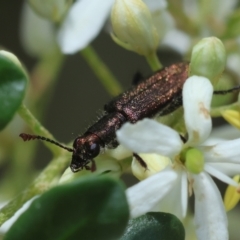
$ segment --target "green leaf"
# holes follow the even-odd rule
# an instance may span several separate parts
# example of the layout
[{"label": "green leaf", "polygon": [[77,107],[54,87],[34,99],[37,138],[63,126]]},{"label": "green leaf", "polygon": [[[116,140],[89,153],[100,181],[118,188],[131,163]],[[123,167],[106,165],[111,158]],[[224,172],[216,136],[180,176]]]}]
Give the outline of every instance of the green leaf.
[{"label": "green leaf", "polygon": [[18,109],[24,97],[27,85],[27,77],[25,73],[22,68],[12,61],[7,57],[1,54],[0,55],[0,114],[0,130],[2,130],[11,120]]},{"label": "green leaf", "polygon": [[151,212],[135,219],[130,220],[127,228],[121,240],[150,240],[148,239],[155,240],[185,240],[185,231],[183,226],[179,219],[173,215],[168,213]]},{"label": "green leaf", "polygon": [[53,240],[88,239],[101,240],[116,239],[121,236],[127,224],[129,216],[128,204],[125,195],[124,188],[120,182],[111,178],[105,176],[97,177],[88,176],[76,180],[70,183],[53,188],[35,200],[30,206],[27,211],[22,214],[7,233],[4,239],[9,240],[31,239],[38,240]]}]

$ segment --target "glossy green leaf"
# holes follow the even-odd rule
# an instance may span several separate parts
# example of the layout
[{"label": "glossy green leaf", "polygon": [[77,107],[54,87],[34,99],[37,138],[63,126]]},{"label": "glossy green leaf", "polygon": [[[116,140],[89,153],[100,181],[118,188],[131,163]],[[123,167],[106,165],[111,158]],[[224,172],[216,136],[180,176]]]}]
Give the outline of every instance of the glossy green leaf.
[{"label": "glossy green leaf", "polygon": [[144,215],[135,219],[130,220],[127,228],[121,240],[140,240],[138,239],[145,240],[185,240],[185,231],[183,226],[179,219],[173,215],[168,213],[152,212]]},{"label": "glossy green leaf", "polygon": [[0,53],[0,130],[2,130],[11,120],[18,109],[24,97],[27,85],[27,77],[25,73],[22,68],[5,56]]},{"label": "glossy green leaf", "polygon": [[118,181],[104,176],[96,177],[90,177],[80,178],[70,183],[53,188],[35,200],[33,202],[27,211],[23,213],[9,230],[4,239],[9,240],[31,239],[38,240],[52,240],[89,239],[100,240],[116,239],[121,236],[127,224],[129,216],[128,206],[123,185]]}]

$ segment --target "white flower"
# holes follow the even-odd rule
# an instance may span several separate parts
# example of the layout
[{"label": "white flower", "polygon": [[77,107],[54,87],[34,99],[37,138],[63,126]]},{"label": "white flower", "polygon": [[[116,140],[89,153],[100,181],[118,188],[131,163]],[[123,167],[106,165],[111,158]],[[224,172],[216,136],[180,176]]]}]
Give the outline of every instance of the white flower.
[{"label": "white flower", "polygon": [[48,20],[43,18],[35,13],[35,12],[26,2],[23,6],[21,17],[21,21],[20,28],[21,28],[20,35],[23,46],[28,53],[29,54],[36,57],[42,57],[47,56],[52,54],[59,49],[56,40],[54,27],[53,23]]},{"label": "white flower", "polygon": [[77,0],[71,7],[66,15],[65,19],[62,22],[58,32],[55,31],[56,27],[53,22],[39,16],[31,8],[29,11],[29,6],[24,6],[24,10],[22,15],[21,34],[24,46],[33,56],[42,56],[42,52],[45,53],[54,48],[57,40],[63,53],[72,54],[86,47],[98,35],[110,13],[111,7],[114,1],[114,0],[95,1],[83,0]]},{"label": "white flower", "polygon": [[[110,14],[110,11],[115,0],[93,1],[86,0],[76,1],[73,5],[65,19],[60,29],[58,36],[58,41],[61,48],[64,53],[71,54],[76,52],[86,47],[99,33],[104,25]],[[152,12],[156,13],[166,8],[166,1],[162,0],[157,3],[153,0],[145,0],[144,2],[150,7]],[[169,26],[169,18],[165,25]],[[157,24],[161,21],[164,19],[158,19]],[[160,14],[156,14],[157,19]]]},{"label": "white flower", "polygon": [[[183,95],[184,117],[188,135],[188,141],[184,144],[176,131],[153,120],[146,119],[133,125],[129,123],[125,124],[117,133],[118,141],[124,146],[128,148],[135,153],[157,153],[171,158],[172,164],[161,171],[130,188],[126,191],[131,210],[132,217],[136,217],[150,211],[165,211],[170,212],[176,215],[180,218],[185,218],[187,209],[187,196],[193,189],[195,196],[195,222],[198,239],[228,239],[227,222],[226,215],[220,193],[209,175],[210,174],[228,184],[236,186],[236,183],[227,175],[228,173],[235,174],[240,171],[240,139],[226,141],[222,141],[213,145],[204,145],[211,131],[211,118],[209,114],[213,88],[209,80],[203,77],[199,77],[193,76],[186,81],[183,88]],[[203,156],[199,159],[200,167],[194,165],[196,161],[191,162],[194,156]],[[195,149],[198,154],[189,154],[191,149]],[[198,174],[193,174],[192,169],[198,170]],[[186,161],[190,161],[187,166]],[[145,169],[141,171],[149,171]]]},{"label": "white flower", "polygon": [[81,0],[75,2],[66,17],[60,29],[58,36],[58,41],[61,48],[64,53],[74,53],[84,48],[98,35],[109,15],[114,0],[94,1],[95,0],[88,1],[90,0]]},{"label": "white flower", "polygon": [[[51,43],[57,41],[63,53],[72,54],[81,50],[90,44],[97,36],[100,32],[109,16],[114,0],[95,1],[83,0],[78,0],[73,3],[60,25],[58,32],[55,34],[56,27],[52,22],[39,16],[34,12],[24,11],[22,15],[22,28],[21,33],[24,44],[29,52],[36,56],[41,55],[40,49],[45,47],[49,49],[47,42]],[[158,1],[152,0],[144,0],[145,4],[150,8],[154,23],[158,31],[159,36],[163,38],[168,31],[174,27],[174,22],[173,18],[166,9],[167,5],[165,0]],[[48,6],[46,4],[40,7],[37,12],[46,11]],[[34,5],[36,10],[37,6]]]},{"label": "white flower", "polygon": [[[175,28],[168,30],[161,43],[164,46],[168,46],[183,55],[186,54],[189,49],[189,48],[191,45],[191,37],[186,33],[182,31]],[[177,41],[175,40],[178,39]]]}]

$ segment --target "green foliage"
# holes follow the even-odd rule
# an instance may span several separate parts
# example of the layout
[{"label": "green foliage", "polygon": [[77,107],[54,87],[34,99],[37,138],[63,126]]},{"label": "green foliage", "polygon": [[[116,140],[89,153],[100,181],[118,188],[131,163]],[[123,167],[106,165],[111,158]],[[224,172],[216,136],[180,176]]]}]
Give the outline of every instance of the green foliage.
[{"label": "green foliage", "polygon": [[185,240],[185,231],[183,226],[181,222],[173,215],[168,213],[152,212],[144,215],[135,219],[130,220],[127,228],[124,235],[120,240],[140,240],[138,239],[145,240]]},{"label": "green foliage", "polygon": [[24,97],[27,85],[27,77],[24,71],[17,65],[12,61],[6,57],[0,54],[0,114],[0,130],[2,130],[11,120],[18,109]]},{"label": "green foliage", "polygon": [[222,37],[227,39],[231,38],[234,38],[239,36],[240,32],[239,23],[240,25],[240,9],[236,9],[230,16],[227,22],[226,30],[224,36]]},{"label": "green foliage", "polygon": [[52,189],[33,201],[33,202],[26,212],[24,212],[14,224],[4,238],[5,240],[30,239],[40,240],[67,239],[88,239],[101,240],[115,239],[121,236],[127,224],[129,213],[123,186],[120,182],[113,179],[101,176],[102,177],[82,177],[68,184],[58,186]]}]

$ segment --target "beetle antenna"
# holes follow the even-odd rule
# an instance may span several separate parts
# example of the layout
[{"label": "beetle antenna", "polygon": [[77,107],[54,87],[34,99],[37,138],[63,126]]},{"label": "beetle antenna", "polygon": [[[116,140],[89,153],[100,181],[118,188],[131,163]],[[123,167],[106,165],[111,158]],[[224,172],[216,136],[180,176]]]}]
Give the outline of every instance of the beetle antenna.
[{"label": "beetle antenna", "polygon": [[214,91],[214,94],[225,94],[230,93],[234,91],[240,90],[240,85],[236,86],[230,89],[226,90],[224,90]]},{"label": "beetle antenna", "polygon": [[69,148],[53,140],[42,136],[29,134],[23,133],[22,132],[19,136],[25,141],[33,140],[36,139],[44,141],[47,141],[60,147],[70,152],[71,152],[75,151],[71,148]]}]

